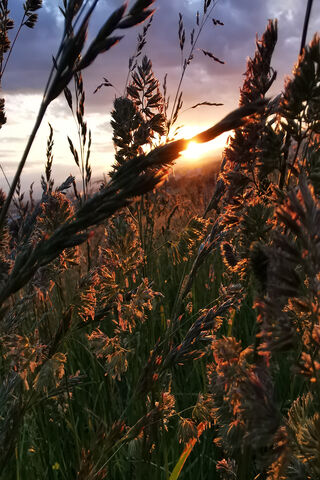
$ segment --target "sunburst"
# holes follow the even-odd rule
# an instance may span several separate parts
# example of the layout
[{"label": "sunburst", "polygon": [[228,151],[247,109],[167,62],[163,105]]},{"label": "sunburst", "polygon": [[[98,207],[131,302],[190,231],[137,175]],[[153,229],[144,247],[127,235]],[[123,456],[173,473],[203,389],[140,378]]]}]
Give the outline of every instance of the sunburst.
[{"label": "sunburst", "polygon": [[[181,160],[184,160],[188,162],[196,162],[200,160],[210,156],[211,153],[216,155],[218,150],[222,150],[225,146],[230,135],[230,132],[225,132],[217,138],[209,142],[205,143],[198,143],[194,141],[190,141],[186,149],[181,154]],[[185,126],[180,129],[179,134],[179,138],[192,138],[196,135],[202,131],[206,129],[205,127]]]}]

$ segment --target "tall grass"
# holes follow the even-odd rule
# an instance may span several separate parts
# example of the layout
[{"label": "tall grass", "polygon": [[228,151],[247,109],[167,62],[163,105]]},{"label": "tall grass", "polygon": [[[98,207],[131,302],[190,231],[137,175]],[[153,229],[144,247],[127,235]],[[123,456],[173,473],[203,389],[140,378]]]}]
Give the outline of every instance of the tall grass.
[{"label": "tall grass", "polygon": [[[320,357],[319,275],[320,261],[319,238],[319,133],[320,42],[317,35],[299,58],[293,76],[286,82],[283,93],[271,101],[267,96],[276,75],[270,64],[277,39],[277,21],[270,21],[257,46],[255,56],[248,61],[239,108],[195,139],[203,143],[232,128],[236,131],[224,152],[221,167],[209,204],[203,205],[208,193],[202,183],[203,197],[196,206],[190,202],[190,189],[179,190],[166,171],[186,145],[186,140],[172,140],[172,129],[182,105],[180,85],[171,111],[152,70],[152,62],[141,54],[150,22],[140,36],[137,51],[131,59],[125,94],[114,102],[112,121],[116,151],[114,168],[98,192],[90,194],[90,140],[84,116],[84,90],[80,70],[102,50],[113,43],[109,37],[114,28],[126,28],[149,17],[152,2],[137,0],[126,15],[123,6],[112,15],[82,58],[77,56],[67,68],[69,77],[61,81],[63,52],[67,41],[73,42],[86,26],[88,13],[75,35],[72,20],[77,13],[84,14],[80,3],[65,4],[66,29],[48,88],[64,91],[68,105],[74,111],[79,133],[78,147],[69,139],[70,150],[82,176],[82,191],[78,192],[72,176],[55,189],[52,176],[53,138],[50,128],[41,202],[26,201],[20,190],[13,186],[15,217],[5,209],[12,202],[1,192],[2,215],[0,280],[1,320],[0,450],[1,478],[98,479],[108,478],[203,479],[317,479],[320,471],[319,448]],[[197,13],[196,24],[200,32],[214,3],[204,0],[203,18]],[[179,18],[179,42],[183,58],[186,39],[182,14]],[[188,63],[189,56],[182,63],[182,79]],[[74,77],[74,94],[66,85]],[[210,52],[203,52],[214,61],[220,61]],[[195,33],[191,42],[192,56]]]}]

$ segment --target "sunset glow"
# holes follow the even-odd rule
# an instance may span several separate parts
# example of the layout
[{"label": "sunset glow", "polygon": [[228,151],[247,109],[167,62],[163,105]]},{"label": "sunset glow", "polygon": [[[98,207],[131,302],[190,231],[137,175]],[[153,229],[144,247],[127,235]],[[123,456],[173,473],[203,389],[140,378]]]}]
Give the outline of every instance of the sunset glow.
[{"label": "sunset glow", "polygon": [[204,146],[196,142],[190,141],[192,142],[189,142],[187,149],[182,153],[183,157],[188,160],[195,160],[201,157],[202,155],[202,148],[200,148]]},{"label": "sunset glow", "polygon": [[[225,147],[229,137],[232,132],[226,132],[215,139],[209,142],[205,143],[199,143],[194,141],[190,141],[186,150],[181,153],[182,160],[190,162],[195,162],[200,159],[204,159],[206,157],[210,157],[211,153],[216,155],[217,151],[222,151],[224,147]],[[202,131],[209,127],[201,127],[185,126],[181,128],[179,134],[179,138],[184,138],[188,139],[193,137]]]}]

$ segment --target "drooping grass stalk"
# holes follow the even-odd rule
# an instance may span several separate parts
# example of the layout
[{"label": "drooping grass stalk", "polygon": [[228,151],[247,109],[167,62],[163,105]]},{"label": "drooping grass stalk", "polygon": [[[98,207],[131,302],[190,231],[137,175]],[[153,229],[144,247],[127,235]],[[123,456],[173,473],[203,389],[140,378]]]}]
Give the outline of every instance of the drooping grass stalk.
[{"label": "drooping grass stalk", "polygon": [[[119,167],[113,175],[112,179],[106,187],[89,199],[76,213],[69,222],[62,225],[47,239],[41,241],[33,248],[29,246],[30,250],[27,258],[25,258],[26,251],[21,252],[16,259],[15,268],[0,294],[0,303],[13,293],[18,290],[29,281],[40,267],[48,264],[66,248],[78,245],[86,241],[88,235],[81,233],[93,225],[98,225],[122,207],[128,205],[134,197],[141,195],[153,190],[163,179],[166,175],[166,166],[172,164],[186,146],[187,140],[178,140],[156,148],[146,155],[142,155],[132,158]],[[236,128],[246,122],[246,117],[264,109],[266,101],[246,105],[233,111],[214,126],[195,136],[192,140],[202,143],[212,140],[226,131]],[[41,122],[40,118],[37,125],[37,129]],[[31,139],[29,149],[30,149],[33,139]]]}]

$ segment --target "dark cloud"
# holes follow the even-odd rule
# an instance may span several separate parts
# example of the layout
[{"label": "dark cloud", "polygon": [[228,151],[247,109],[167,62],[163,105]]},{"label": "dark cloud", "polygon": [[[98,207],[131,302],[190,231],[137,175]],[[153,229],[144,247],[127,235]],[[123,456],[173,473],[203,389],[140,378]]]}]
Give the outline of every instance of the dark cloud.
[{"label": "dark cloud", "polygon": [[[54,54],[57,48],[61,29],[58,25],[58,13],[56,9],[52,7],[53,2],[50,0],[49,7],[45,7],[39,10],[39,19],[34,29],[23,27],[20,34],[9,62],[2,82],[2,86],[6,91],[24,90],[38,91],[43,89],[50,68],[52,64],[52,54]],[[22,4],[19,2],[14,2],[11,8],[11,15],[15,22],[16,29],[20,23],[23,12]],[[14,29],[11,34],[11,38],[15,33]]]},{"label": "dark cloud", "polygon": [[[256,33],[261,37],[269,18],[277,17],[279,22],[279,39],[273,59],[273,66],[278,72],[278,79],[272,91],[274,95],[282,89],[284,77],[290,73],[298,55],[306,5],[299,0],[218,0],[212,16],[221,20],[225,26],[214,26],[210,19],[202,33],[192,63],[188,68],[183,82],[184,104],[180,124],[204,124],[213,123],[237,105],[247,59],[254,54]],[[39,21],[34,30],[24,28],[17,43],[3,80],[4,95],[9,93],[19,98],[18,94],[35,93],[41,94],[52,64],[52,58],[58,47],[62,29],[62,21],[56,0],[45,0],[44,8],[39,11]],[[110,115],[114,97],[123,93],[128,70],[128,60],[135,50],[137,34],[142,30],[142,26],[120,32],[126,35],[121,42],[104,55],[99,56],[95,63],[84,71],[86,94],[86,111],[90,126],[90,117],[100,113],[99,121],[93,132],[93,150],[110,158],[112,153]],[[181,58],[178,39],[178,13],[182,12],[186,33],[186,51],[190,46],[190,33],[195,24],[197,8],[201,13],[204,0],[155,0],[156,12],[150,29],[145,52],[151,58],[156,76],[161,82],[168,73],[168,89],[173,99],[181,73]],[[99,0],[95,14],[90,24],[88,42],[113,10],[122,4],[122,0]],[[69,113],[65,100],[61,98],[53,103],[49,109],[54,120],[53,128],[58,129]],[[320,27],[320,2],[314,2],[309,29],[308,41]],[[1,151],[1,158],[13,158],[12,139],[6,139],[6,125],[0,133],[7,142],[2,144],[7,151]],[[195,110],[189,109],[193,104],[205,101],[225,103],[223,107],[200,107]],[[102,82],[102,77],[107,77],[116,88],[103,88],[93,95],[94,88]],[[226,62],[221,65],[204,56],[200,49],[208,50]],[[12,12],[17,24],[22,14],[21,4],[15,1]],[[19,123],[19,118],[8,119],[8,123]],[[58,176],[64,172],[60,164],[56,171]],[[34,115],[39,105],[34,104]],[[46,146],[46,136],[41,143]],[[16,143],[20,144],[20,136]],[[34,173],[39,175],[39,169]]]},{"label": "dark cloud", "polygon": [[[241,74],[245,69],[246,57],[254,53],[256,33],[262,34],[269,18],[279,15],[279,42],[275,55],[274,61],[281,77],[291,71],[292,64],[297,58],[305,8],[304,2],[296,0],[219,0],[212,14],[224,22],[224,27],[215,26],[211,23],[206,26],[199,41],[198,47],[211,51],[227,63],[223,66],[212,62],[199,51],[195,51],[195,58],[184,81],[184,90],[187,98],[198,93],[193,83],[194,77],[192,68],[207,80],[203,83],[199,77],[201,89],[205,87],[211,97],[217,77],[235,76],[235,84],[241,85]],[[3,86],[5,90],[41,91],[45,83],[51,64],[51,57],[56,51],[61,33],[62,23],[56,2],[52,0],[47,0],[43,9],[39,11],[39,21],[34,30],[23,29],[4,78]],[[190,33],[195,24],[196,10],[202,11],[203,0],[158,0],[155,4],[157,9],[150,31],[146,52],[153,61],[155,70],[161,81],[168,72],[170,85],[174,89],[180,74],[180,56],[177,33],[178,13],[182,11],[186,32],[186,49],[189,48]],[[141,27],[124,31],[125,38],[110,51],[98,58],[95,64],[85,71],[85,75],[88,97],[93,109],[101,109],[110,104],[114,95],[122,93],[128,69],[128,59],[135,49],[137,33]],[[121,0],[101,0],[90,25],[89,41],[114,8],[122,4]],[[102,90],[93,97],[92,92],[101,81],[104,75],[118,88],[117,92],[112,89]],[[310,31],[319,29],[320,7],[316,4],[313,10]],[[16,20],[21,16],[21,8],[16,3],[12,13]],[[231,86],[232,82],[226,82]]]}]

